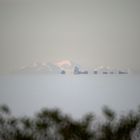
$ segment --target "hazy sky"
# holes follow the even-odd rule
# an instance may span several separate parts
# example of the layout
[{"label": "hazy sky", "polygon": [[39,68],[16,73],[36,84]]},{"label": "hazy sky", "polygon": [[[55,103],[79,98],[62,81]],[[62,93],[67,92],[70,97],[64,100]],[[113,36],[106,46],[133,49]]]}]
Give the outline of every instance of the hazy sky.
[{"label": "hazy sky", "polygon": [[125,67],[133,70],[140,71],[140,0],[0,0],[0,73],[10,72],[24,65],[27,65],[35,61],[57,61],[67,59],[74,61],[82,65],[95,67],[100,65],[116,67]]}]

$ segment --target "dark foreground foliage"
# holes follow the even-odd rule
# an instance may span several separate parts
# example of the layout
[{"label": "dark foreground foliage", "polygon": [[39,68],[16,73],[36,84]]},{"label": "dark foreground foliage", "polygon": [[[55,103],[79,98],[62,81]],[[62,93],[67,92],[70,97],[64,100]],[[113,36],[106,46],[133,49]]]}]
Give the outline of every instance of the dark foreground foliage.
[{"label": "dark foreground foliage", "polygon": [[18,118],[13,116],[8,106],[4,105],[0,105],[0,140],[140,140],[140,108],[136,111],[131,111],[126,114],[122,115],[118,117],[117,116],[115,112],[109,108],[107,106],[103,107],[103,113],[105,118],[101,121],[96,120],[94,115],[90,114],[85,115],[82,119],[78,120],[75,120],[69,116],[64,114],[58,109],[49,109],[45,108],[43,109],[33,117],[28,117]]}]

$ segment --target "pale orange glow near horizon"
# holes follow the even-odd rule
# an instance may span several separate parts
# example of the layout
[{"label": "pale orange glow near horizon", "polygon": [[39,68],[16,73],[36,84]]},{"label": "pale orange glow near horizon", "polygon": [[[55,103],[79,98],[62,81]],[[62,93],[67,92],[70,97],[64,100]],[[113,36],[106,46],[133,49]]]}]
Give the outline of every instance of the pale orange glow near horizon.
[{"label": "pale orange glow near horizon", "polygon": [[70,60],[62,60],[56,63],[56,65],[60,67],[63,67],[61,66],[65,65],[71,66],[72,65]]}]

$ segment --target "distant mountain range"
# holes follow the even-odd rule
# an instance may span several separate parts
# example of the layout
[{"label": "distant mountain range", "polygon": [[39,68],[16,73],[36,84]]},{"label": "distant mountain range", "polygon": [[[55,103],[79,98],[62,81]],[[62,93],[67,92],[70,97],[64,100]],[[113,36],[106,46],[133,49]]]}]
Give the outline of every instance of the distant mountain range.
[{"label": "distant mountain range", "polygon": [[18,71],[18,73],[55,73],[53,74],[57,73],[56,74],[62,73],[60,72],[62,71],[61,68],[56,65],[52,63],[47,63],[35,62],[31,64],[20,68]]},{"label": "distant mountain range", "polygon": [[21,73],[28,74],[26,73],[33,74],[39,73],[52,74],[72,74],[76,75],[81,74],[96,74],[94,75],[101,74],[105,74],[103,75],[110,74],[129,74],[130,72],[130,70],[126,69],[118,69],[107,67],[99,67],[88,70],[89,69],[84,68],[81,66],[80,65],[68,60],[65,60],[61,61],[53,63],[39,62],[35,62],[29,65],[23,67],[18,70],[17,69],[17,73]]}]

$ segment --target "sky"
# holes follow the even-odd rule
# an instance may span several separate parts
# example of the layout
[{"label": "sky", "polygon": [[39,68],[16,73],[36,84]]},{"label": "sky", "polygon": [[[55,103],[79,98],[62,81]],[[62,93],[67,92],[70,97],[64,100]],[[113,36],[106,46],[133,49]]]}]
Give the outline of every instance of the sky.
[{"label": "sky", "polygon": [[82,65],[93,68],[100,65],[118,68],[129,68],[136,72],[140,72],[140,4],[140,0],[0,0],[0,74],[11,72],[25,65],[28,65],[36,61],[45,62],[51,62],[63,60],[71,60]]}]

